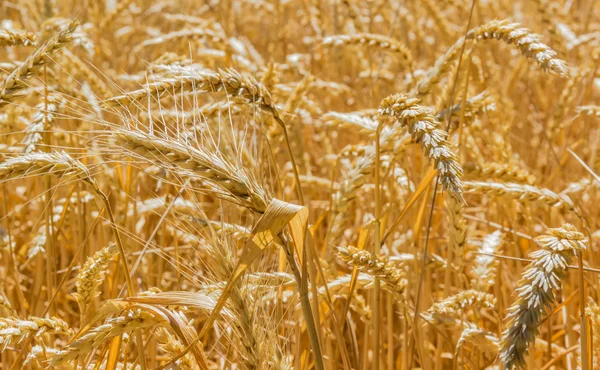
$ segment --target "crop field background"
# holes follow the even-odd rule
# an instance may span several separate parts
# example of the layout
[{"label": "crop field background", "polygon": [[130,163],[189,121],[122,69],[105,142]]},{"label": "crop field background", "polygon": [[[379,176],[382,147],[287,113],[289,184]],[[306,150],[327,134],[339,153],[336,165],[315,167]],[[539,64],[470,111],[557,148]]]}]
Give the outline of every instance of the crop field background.
[{"label": "crop field background", "polygon": [[0,0],[0,369],[168,369],[289,370],[600,369],[600,70],[600,1],[589,0]]}]

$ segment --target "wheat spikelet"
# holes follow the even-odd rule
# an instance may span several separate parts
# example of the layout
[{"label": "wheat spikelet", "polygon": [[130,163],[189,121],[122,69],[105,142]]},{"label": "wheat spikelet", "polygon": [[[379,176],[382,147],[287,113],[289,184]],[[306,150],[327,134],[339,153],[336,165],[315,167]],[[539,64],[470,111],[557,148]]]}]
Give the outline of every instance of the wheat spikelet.
[{"label": "wheat spikelet", "polygon": [[80,271],[77,276],[76,287],[77,292],[73,294],[79,305],[81,311],[84,315],[87,311],[87,308],[100,293],[98,292],[98,288],[103,281],[103,274],[111,259],[116,255],[118,251],[115,244],[110,244],[110,245],[97,252],[91,257],[89,257]]},{"label": "wheat spikelet", "polygon": [[24,31],[15,29],[2,28],[0,31],[0,47],[21,45],[26,46],[33,44],[36,39],[36,37],[34,33]]},{"label": "wheat spikelet", "polygon": [[2,351],[6,350],[8,346],[13,346],[21,342],[26,339],[33,337],[39,337],[45,334],[72,334],[72,331],[66,322],[56,317],[48,318],[31,317],[26,320],[19,319],[15,317],[10,317],[6,318],[0,318],[0,346],[2,346]]},{"label": "wheat spikelet", "polygon": [[384,256],[374,256],[370,253],[364,250],[360,250],[351,246],[338,248],[338,255],[342,260],[351,265],[357,266],[359,270],[369,274],[375,277],[381,278],[388,288],[395,293],[402,294],[406,287],[407,282],[404,277],[404,273],[400,270],[392,266]]},{"label": "wheat spikelet", "polygon": [[582,233],[579,233],[573,225],[566,224],[559,228],[548,229],[547,234],[537,237],[535,241],[541,249],[530,254],[530,257],[534,260],[523,273],[517,289],[518,299],[510,308],[507,317],[507,328],[503,334],[500,355],[505,369],[524,368],[525,364],[525,356],[528,352],[528,347],[537,334],[539,325],[545,312],[551,307],[555,300],[553,291],[560,289],[562,280],[566,277],[568,265],[571,260],[572,256],[586,248],[587,241]]},{"label": "wheat spikelet", "polygon": [[414,98],[410,98],[405,94],[394,94],[384,99],[380,105],[380,114],[396,117],[402,126],[407,126],[410,134],[416,141],[421,143],[421,147],[426,157],[434,161],[435,167],[440,172],[440,182],[450,195],[460,202],[464,202],[462,195],[462,187],[460,177],[462,174],[462,169],[455,154],[450,148],[446,139],[447,133],[439,128],[440,124],[437,120],[422,107],[418,105],[421,100]]},{"label": "wheat spikelet", "polygon": [[4,80],[0,86],[0,107],[1,107],[15,100],[19,91],[27,87],[26,81],[36,74],[41,68],[49,63],[54,54],[72,40],[72,35],[78,25],[78,21],[72,21],[65,27],[59,33],[30,55],[23,63],[13,70],[9,76]]}]

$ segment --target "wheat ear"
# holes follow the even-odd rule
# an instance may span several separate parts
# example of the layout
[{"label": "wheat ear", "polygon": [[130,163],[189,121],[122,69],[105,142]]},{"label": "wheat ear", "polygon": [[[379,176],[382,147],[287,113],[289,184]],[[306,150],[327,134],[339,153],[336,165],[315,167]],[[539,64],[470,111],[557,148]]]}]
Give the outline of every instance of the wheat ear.
[{"label": "wheat ear", "polygon": [[553,290],[560,289],[562,280],[566,277],[572,256],[586,248],[587,241],[582,233],[578,232],[572,224],[566,224],[559,228],[548,229],[547,234],[537,237],[535,241],[541,249],[530,254],[530,257],[534,260],[523,273],[517,289],[518,299],[510,308],[507,317],[507,328],[503,334],[501,345],[500,357],[504,364],[504,369],[510,370],[515,367],[521,369],[525,368],[525,356],[528,352],[528,348],[537,334],[539,325],[545,312],[551,307],[555,300]]},{"label": "wheat ear", "polygon": [[401,295],[405,290],[407,282],[402,271],[394,266],[383,256],[375,256],[367,251],[358,249],[352,246],[338,248],[338,256],[345,262],[353,266],[357,266],[359,270],[375,277],[381,278],[382,282],[386,283],[386,287],[393,292]]},{"label": "wheat ear", "polygon": [[49,366],[57,366],[69,361],[77,359],[78,357],[87,355],[103,345],[111,339],[124,333],[129,333],[135,330],[150,328],[165,323],[164,319],[156,316],[146,311],[137,309],[135,310],[129,310],[119,317],[108,319],[105,324],[95,327],[79,337],[75,342],[70,343],[68,347],[63,351],[56,355],[52,356]]},{"label": "wheat ear", "polygon": [[76,288],[77,292],[73,294],[79,305],[82,316],[86,313],[88,307],[99,294],[98,288],[103,281],[103,273],[113,257],[117,254],[118,250],[115,244],[110,244],[110,245],[95,253],[94,256],[88,258],[83,267],[77,275]]},{"label": "wheat ear", "polygon": [[162,166],[170,166],[176,169],[184,170],[198,175],[216,188],[223,191],[223,196],[232,200],[239,202],[258,213],[262,213],[266,210],[267,198],[263,189],[255,183],[242,171],[234,166],[222,157],[181,143],[173,139],[167,140],[137,131],[130,131],[120,130],[115,133],[118,143],[124,148],[152,162]]},{"label": "wheat ear", "polygon": [[33,44],[36,38],[35,34],[30,32],[26,32],[21,30],[2,28],[4,29],[0,29],[0,47],[13,46],[20,45],[27,46]]},{"label": "wheat ear", "polygon": [[425,110],[425,108],[419,105],[420,100],[416,98],[411,98],[406,94],[394,94],[382,100],[380,107],[380,114],[395,117],[402,126],[407,126],[410,134],[416,141],[421,143],[421,147],[425,155],[429,158],[434,161],[436,169],[440,172],[440,182],[450,195],[460,202],[464,202],[462,195],[462,187],[460,177],[463,172],[456,155],[451,149],[446,139],[448,134],[440,128],[440,124],[434,116]]},{"label": "wheat ear", "polygon": [[53,55],[60,49],[72,40],[72,35],[78,25],[77,21],[73,20],[55,36],[34,52],[20,65],[12,71],[10,75],[4,80],[0,86],[0,107],[1,107],[13,101],[19,97],[17,93],[27,87],[26,81],[36,74],[42,67],[50,62]]},{"label": "wheat ear", "polygon": [[52,334],[72,334],[72,331],[66,322],[58,318],[47,318],[31,317],[27,320],[23,320],[15,317],[0,318],[0,345],[2,348],[0,352],[5,350],[8,346],[12,346],[21,342],[26,339],[33,337],[39,337],[45,333]]}]

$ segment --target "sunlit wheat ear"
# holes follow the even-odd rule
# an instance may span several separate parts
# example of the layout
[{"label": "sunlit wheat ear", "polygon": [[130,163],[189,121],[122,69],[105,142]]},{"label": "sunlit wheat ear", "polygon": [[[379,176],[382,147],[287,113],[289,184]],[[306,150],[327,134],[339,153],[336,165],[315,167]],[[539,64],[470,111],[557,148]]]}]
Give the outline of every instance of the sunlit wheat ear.
[{"label": "sunlit wheat ear", "polygon": [[496,307],[497,300],[493,295],[475,290],[465,290],[440,301],[436,302],[428,309],[424,315],[429,322],[441,325],[453,326],[459,323],[460,315],[466,310],[473,307],[492,309]]},{"label": "sunlit wheat ear", "polygon": [[72,334],[72,331],[66,322],[57,318],[44,318],[34,317],[24,320],[14,317],[0,318],[0,352],[25,340],[32,337],[39,338],[44,334]]},{"label": "sunlit wheat ear", "polygon": [[21,45],[26,46],[31,45],[36,38],[35,34],[33,33],[15,29],[0,28],[0,47]]},{"label": "sunlit wheat ear", "polygon": [[391,265],[387,259],[383,256],[374,256],[370,253],[364,250],[360,250],[351,246],[338,248],[338,254],[341,259],[352,266],[357,266],[359,270],[375,277],[380,277],[385,284],[387,288],[393,292],[401,295],[405,290],[407,282],[404,277],[404,273],[399,269]]},{"label": "sunlit wheat ear", "polygon": [[130,131],[120,130],[114,133],[118,143],[124,149],[162,167],[166,167],[186,173],[198,176],[216,189],[221,190],[217,195],[240,203],[258,213],[262,213],[266,210],[267,202],[267,196],[262,187],[257,184],[244,172],[216,153],[211,153],[188,145],[172,138],[164,139],[137,131]]},{"label": "sunlit wheat ear", "polygon": [[577,231],[573,225],[567,223],[560,228],[548,228],[548,234],[537,237],[535,241],[541,249],[530,254],[530,257],[534,260],[523,273],[517,289],[518,299],[510,308],[507,317],[507,328],[503,334],[501,345],[500,357],[504,364],[504,369],[510,370],[516,367],[521,369],[525,367],[525,357],[528,353],[528,347],[534,340],[538,332],[538,327],[545,313],[555,302],[554,290],[559,290],[568,272],[568,266],[573,256],[586,248],[587,241],[583,234]]},{"label": "sunlit wheat ear", "polygon": [[[568,68],[563,60],[556,58],[556,52],[540,41],[540,36],[533,33],[529,30],[521,27],[518,23],[512,23],[507,20],[495,20],[470,30],[466,35],[466,40],[473,40],[473,41],[494,39],[506,42],[510,44],[514,44],[524,56],[536,62],[541,69],[564,77],[568,76]],[[461,48],[465,42],[465,37],[461,37],[448,49],[446,53],[437,59],[433,67],[428,71],[426,76],[419,81],[416,91],[419,95],[426,95],[446,76],[460,55]]]},{"label": "sunlit wheat ear", "polygon": [[451,149],[446,139],[448,134],[441,129],[440,123],[436,120],[434,116],[423,107],[419,105],[420,99],[412,98],[405,94],[394,94],[382,100],[380,107],[380,114],[396,117],[401,125],[406,126],[413,139],[420,143],[425,156],[434,161],[435,167],[439,172],[440,176],[440,182],[445,190],[459,202],[464,202],[462,195],[462,186],[460,178],[463,172],[456,155]]},{"label": "sunlit wheat ear", "polygon": [[141,89],[125,93],[125,94],[108,99],[104,103],[109,106],[112,105],[126,105],[140,101],[149,97],[156,99],[160,98],[165,92],[169,94],[194,91],[197,92],[226,92],[229,96],[241,98],[251,103],[257,104],[263,110],[272,114],[279,124],[282,124],[279,112],[272,99],[271,95],[263,85],[251,76],[243,75],[231,69],[216,72],[191,70],[187,71],[182,71],[181,77],[164,79],[158,82],[148,84]]},{"label": "sunlit wheat ear", "polygon": [[473,30],[468,32],[467,37],[477,40],[496,39],[515,45],[525,57],[529,58],[536,62],[541,69],[564,77],[568,76],[568,70],[566,64],[563,60],[556,58],[557,53],[548,46],[541,42],[539,35],[532,33],[529,29],[521,27],[519,23],[513,23],[507,20],[495,20],[481,26]]},{"label": "sunlit wheat ear", "polygon": [[585,219],[579,210],[574,204],[572,200],[565,194],[557,194],[548,189],[524,184],[474,181],[463,181],[465,193],[475,193],[492,194],[498,196],[504,196],[519,200],[540,202],[554,208],[561,209],[572,212],[585,223]]},{"label": "sunlit wheat ear", "polygon": [[151,328],[161,324],[166,324],[164,318],[153,315],[148,312],[137,309],[135,310],[129,310],[119,317],[108,319],[105,324],[96,327],[83,334],[75,341],[69,344],[65,350],[52,357],[49,363],[50,366],[57,366],[69,361],[75,360],[81,356],[85,356],[94,351],[94,349],[101,347],[111,339],[124,333],[129,333],[135,330]]},{"label": "sunlit wheat ear", "polygon": [[0,107],[5,106],[19,97],[19,92],[27,87],[27,81],[41,70],[41,68],[51,62],[54,54],[72,40],[72,35],[78,25],[78,21],[72,21],[55,36],[34,52],[20,65],[12,71],[10,75],[4,80],[0,86]]},{"label": "sunlit wheat ear", "polygon": [[103,281],[104,276],[103,275],[111,259],[117,254],[118,250],[115,244],[110,244],[110,245],[97,252],[91,257],[89,257],[80,271],[77,276],[76,287],[77,292],[73,294],[79,305],[81,313],[85,315],[88,307],[99,294],[98,288]]},{"label": "sunlit wheat ear", "polygon": [[2,181],[36,175],[53,174],[57,176],[74,176],[81,180],[90,184],[95,191],[99,191],[98,184],[92,177],[86,166],[65,153],[48,153],[36,152],[14,157],[0,163],[0,182]]}]

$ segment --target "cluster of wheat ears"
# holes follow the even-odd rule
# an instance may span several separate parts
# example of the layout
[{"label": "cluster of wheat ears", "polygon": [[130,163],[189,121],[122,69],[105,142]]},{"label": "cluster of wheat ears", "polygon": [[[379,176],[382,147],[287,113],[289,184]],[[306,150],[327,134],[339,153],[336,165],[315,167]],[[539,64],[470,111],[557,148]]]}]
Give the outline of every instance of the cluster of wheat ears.
[{"label": "cluster of wheat ears", "polygon": [[593,0],[85,0],[0,0],[0,369],[258,369],[287,370],[600,369],[600,218],[600,102],[600,2]]}]

